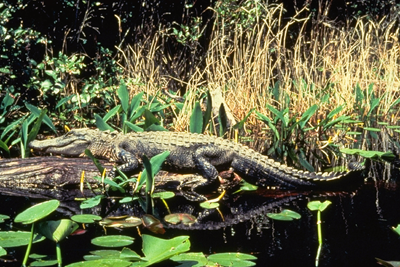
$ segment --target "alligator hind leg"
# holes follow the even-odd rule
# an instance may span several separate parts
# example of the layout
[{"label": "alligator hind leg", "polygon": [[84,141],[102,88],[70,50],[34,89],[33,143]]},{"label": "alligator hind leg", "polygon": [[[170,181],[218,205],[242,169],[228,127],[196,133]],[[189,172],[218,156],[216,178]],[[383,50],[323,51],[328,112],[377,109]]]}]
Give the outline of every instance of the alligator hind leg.
[{"label": "alligator hind leg", "polygon": [[215,184],[219,182],[218,176],[218,172],[215,166],[229,165],[232,157],[229,152],[225,150],[212,145],[207,145],[209,146],[204,146],[197,148],[193,155],[193,160],[199,172],[208,180],[200,186],[205,186]]}]

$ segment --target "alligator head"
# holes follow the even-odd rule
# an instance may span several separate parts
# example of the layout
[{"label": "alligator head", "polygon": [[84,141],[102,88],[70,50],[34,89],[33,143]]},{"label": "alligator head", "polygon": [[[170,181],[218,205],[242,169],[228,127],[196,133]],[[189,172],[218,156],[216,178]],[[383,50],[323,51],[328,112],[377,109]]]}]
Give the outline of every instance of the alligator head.
[{"label": "alligator head", "polygon": [[42,151],[46,153],[50,153],[61,154],[71,156],[79,156],[83,155],[85,150],[92,144],[99,140],[99,131],[95,130],[87,129],[75,129],[68,132],[64,135],[53,139],[43,140],[34,140],[29,143],[29,147],[36,150]]}]

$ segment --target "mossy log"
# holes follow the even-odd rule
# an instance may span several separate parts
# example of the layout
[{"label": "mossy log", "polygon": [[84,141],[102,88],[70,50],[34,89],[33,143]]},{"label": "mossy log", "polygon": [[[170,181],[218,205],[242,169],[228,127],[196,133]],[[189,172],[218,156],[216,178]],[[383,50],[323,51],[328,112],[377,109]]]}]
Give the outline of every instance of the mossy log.
[{"label": "mossy log", "polygon": [[[24,159],[0,159],[0,194],[6,195],[50,199],[48,198],[64,201],[72,200],[76,198],[89,197],[95,195],[88,189],[84,189],[84,196],[80,191],[80,180],[82,171],[85,171],[85,184],[89,183],[93,189],[99,187],[99,182],[92,177],[100,175],[99,171],[91,160],[87,158],[38,157]],[[188,175],[170,174],[161,171],[155,178],[158,187],[173,190],[182,179],[187,179]],[[107,161],[101,161],[102,165],[107,169],[108,173],[112,170],[113,164]]]}]

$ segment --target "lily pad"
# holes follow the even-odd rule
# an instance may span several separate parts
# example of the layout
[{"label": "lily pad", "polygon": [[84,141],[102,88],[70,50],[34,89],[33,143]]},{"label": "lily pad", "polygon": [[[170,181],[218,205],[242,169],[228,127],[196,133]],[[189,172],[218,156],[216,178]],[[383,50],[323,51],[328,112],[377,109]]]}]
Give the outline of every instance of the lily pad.
[{"label": "lily pad", "polygon": [[119,259],[120,257],[120,251],[116,250],[98,250],[94,251],[90,251],[91,255],[85,255],[84,258],[85,260],[89,260],[106,259]]},{"label": "lily pad", "polygon": [[318,210],[322,212],[323,211],[332,203],[328,200],[325,201],[321,203],[320,201],[312,201],[307,204],[307,206],[311,211],[315,211]]},{"label": "lily pad", "polygon": [[7,252],[4,248],[0,247],[0,257],[8,254],[7,253]]},{"label": "lily pad", "polygon": [[134,227],[138,226],[142,224],[142,219],[132,216],[130,217],[120,219],[104,218],[99,224],[105,227],[123,228]]},{"label": "lily pad", "polygon": [[205,256],[202,252],[198,252],[194,253],[188,252],[190,253],[183,253],[172,257],[169,259],[177,262],[182,263],[182,266],[186,266],[185,263],[189,261],[191,263],[197,262],[198,263],[194,265],[190,265],[190,266],[195,267],[208,266],[210,265],[207,258]]},{"label": "lily pad", "polygon": [[153,216],[149,214],[145,214],[144,216],[143,214],[142,220],[144,227],[145,227],[154,233],[159,234],[163,234],[165,233],[165,229],[163,228],[163,224],[158,219]]},{"label": "lily pad", "polygon": [[208,201],[200,203],[200,205],[202,208],[209,209],[214,209],[219,207],[219,203],[215,202],[206,202]]},{"label": "lily pad", "polygon": [[6,215],[0,214],[0,223],[4,222],[5,220],[10,218],[10,217]]},{"label": "lily pad", "polygon": [[153,199],[154,198],[158,198],[167,199],[171,198],[175,196],[175,193],[170,191],[165,191],[163,192],[157,192],[152,194]]},{"label": "lily pad", "polygon": [[295,219],[300,219],[301,217],[302,216],[298,213],[290,210],[285,209],[278,213],[267,213],[267,216],[272,219],[276,220],[287,221],[291,221]]},{"label": "lily pad", "polygon": [[185,225],[190,225],[196,222],[198,220],[193,215],[184,213],[177,213],[173,214],[170,214],[165,216],[164,219],[166,222],[176,225],[175,224],[183,223]]},{"label": "lily pad", "polygon": [[80,215],[75,215],[71,217],[72,220],[79,223],[94,223],[95,221],[99,221],[103,218],[97,215],[89,214],[78,214]]},{"label": "lily pad", "polygon": [[[142,259],[146,261],[146,266],[168,259],[173,256],[187,251],[190,249],[190,245],[189,236],[180,236],[170,239],[163,239],[144,234],[142,235],[143,243],[143,252],[146,256]],[[131,265],[135,266],[136,262]]]},{"label": "lily pad", "polygon": [[83,209],[92,208],[100,204],[101,200],[102,199],[106,197],[103,195],[98,195],[94,197],[86,200],[81,203],[80,208]]},{"label": "lily pad", "polygon": [[131,245],[134,241],[134,238],[128,236],[120,235],[109,235],[107,236],[103,236],[92,239],[91,243],[98,246],[107,247],[120,247],[127,246]]},{"label": "lily pad", "polygon": [[[30,240],[31,233],[29,232],[21,232],[23,231],[15,232],[12,231],[8,232],[0,232],[0,247],[6,248],[24,246],[28,244]],[[33,241],[34,243],[39,242],[45,239],[46,238],[35,233]]]},{"label": "lily pad", "polygon": [[48,200],[50,201],[43,202],[33,206],[27,209],[21,213],[17,215],[14,221],[17,223],[30,224],[39,220],[47,216],[51,213],[56,210],[60,203],[58,200]]},{"label": "lily pad", "polygon": [[243,266],[255,266],[256,264],[250,260],[254,260],[258,259],[254,256],[249,254],[239,253],[216,253],[218,254],[213,254],[208,257],[208,260],[210,260],[219,264],[219,265],[226,266],[238,266],[236,267]]},{"label": "lily pad", "polygon": [[130,266],[131,264],[131,262],[119,259],[98,259],[100,260],[87,261],[83,262],[79,262],[67,265],[66,267],[111,267],[123,267]]}]

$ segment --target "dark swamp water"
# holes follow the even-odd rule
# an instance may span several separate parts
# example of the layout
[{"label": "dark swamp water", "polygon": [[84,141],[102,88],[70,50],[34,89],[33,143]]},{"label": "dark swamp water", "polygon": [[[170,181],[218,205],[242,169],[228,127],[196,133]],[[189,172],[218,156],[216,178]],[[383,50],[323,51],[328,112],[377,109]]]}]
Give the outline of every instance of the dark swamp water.
[{"label": "dark swamp water", "polygon": [[[369,178],[366,183],[351,191],[321,192],[274,192],[262,190],[233,197],[220,208],[225,217],[227,226],[221,228],[221,219],[217,213],[205,216],[198,228],[220,228],[216,230],[202,230],[166,229],[165,235],[158,235],[162,238],[170,238],[180,235],[190,235],[191,252],[202,252],[206,254],[221,252],[236,252],[251,253],[257,257],[257,266],[313,266],[318,245],[316,222],[316,212],[309,211],[306,204],[312,200],[328,200],[333,203],[322,213],[323,246],[319,266],[379,266],[374,258],[395,261],[400,261],[400,237],[390,229],[400,223],[400,192],[397,185],[398,169],[391,168],[390,182],[383,182],[381,177]],[[85,234],[72,236],[61,242],[64,264],[80,261],[90,251],[100,249],[89,242],[94,237],[104,235],[103,228],[91,225]],[[6,214],[13,218],[20,212],[41,200],[0,195],[0,214]],[[265,214],[269,212],[278,212],[282,209],[290,209],[301,214],[301,219],[289,222],[269,220]],[[121,230],[108,229],[107,234],[123,234],[135,237],[135,242],[130,248],[141,254],[141,240],[135,227]],[[49,219],[68,218],[72,215],[80,213],[77,202],[63,203],[63,207]],[[178,197],[168,202],[172,212],[198,212],[193,204],[183,202],[183,198]],[[48,240],[33,245],[32,253],[47,254],[55,254],[55,245]],[[12,257],[20,262],[0,262],[0,266],[21,266],[25,248],[21,249],[6,249]],[[11,225],[15,231],[23,226],[8,222],[0,224],[1,230],[7,230]],[[142,213],[138,207],[130,207],[122,212],[129,213]],[[171,260],[156,266],[177,266]],[[375,168],[374,174],[383,174],[384,169]],[[159,210],[160,215],[166,213],[161,204]],[[141,233],[149,233],[147,229],[142,229]]]}]

